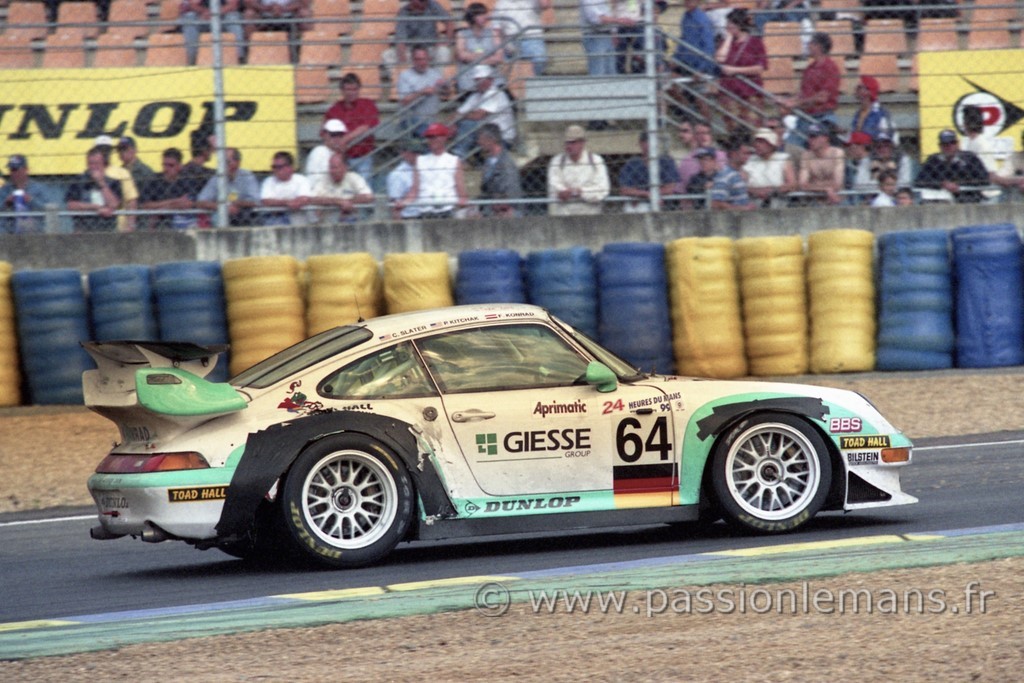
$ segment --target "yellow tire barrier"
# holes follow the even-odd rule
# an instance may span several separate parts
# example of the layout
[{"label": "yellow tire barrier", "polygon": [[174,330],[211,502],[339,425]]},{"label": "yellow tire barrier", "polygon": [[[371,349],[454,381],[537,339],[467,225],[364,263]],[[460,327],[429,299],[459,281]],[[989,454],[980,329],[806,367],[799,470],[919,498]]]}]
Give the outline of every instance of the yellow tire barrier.
[{"label": "yellow tire barrier", "polygon": [[683,238],[669,243],[665,251],[673,329],[673,348],[677,371],[682,374],[719,378],[739,377],[747,373],[740,308],[740,301],[734,259],[734,242],[728,238],[707,237],[703,238]]},{"label": "yellow tire barrier", "polygon": [[738,268],[743,305],[745,344],[750,373],[757,376],[804,374],[809,364],[806,283],[803,242],[800,236],[746,238],[737,240]]},{"label": "yellow tire barrier", "polygon": [[810,320],[810,370],[814,373],[831,373],[869,371],[874,369],[876,341],[875,294],[873,263],[874,234],[868,231],[841,229],[814,233],[808,239],[808,284]]},{"label": "yellow tire barrier", "polygon": [[383,298],[383,286],[379,263],[368,253],[354,253],[310,256],[305,263],[308,274],[308,291],[306,315],[307,330],[310,335],[335,327],[378,316],[384,313]]},{"label": "yellow tire barrier", "polygon": [[229,260],[222,265],[231,351],[230,372],[235,374],[257,362],[301,340],[306,337],[303,294],[300,278],[301,269],[298,260],[289,256],[264,256]]},{"label": "yellow tire barrier", "polygon": [[0,406],[7,407],[21,405],[21,378],[15,322],[15,311],[11,286],[12,264],[0,260]]},{"label": "yellow tire barrier", "polygon": [[454,304],[448,254],[436,253],[417,253],[387,254],[383,262],[384,280],[384,292],[388,313],[396,313],[450,306]]}]

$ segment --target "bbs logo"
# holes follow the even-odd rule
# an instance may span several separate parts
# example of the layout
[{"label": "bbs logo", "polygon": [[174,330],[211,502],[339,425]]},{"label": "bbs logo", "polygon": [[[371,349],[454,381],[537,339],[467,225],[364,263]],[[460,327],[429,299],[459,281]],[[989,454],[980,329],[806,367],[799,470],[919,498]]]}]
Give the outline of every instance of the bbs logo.
[{"label": "bbs logo", "polygon": [[829,431],[832,433],[840,433],[859,432],[862,428],[862,419],[855,417],[847,417],[843,418],[831,418],[829,421]]}]

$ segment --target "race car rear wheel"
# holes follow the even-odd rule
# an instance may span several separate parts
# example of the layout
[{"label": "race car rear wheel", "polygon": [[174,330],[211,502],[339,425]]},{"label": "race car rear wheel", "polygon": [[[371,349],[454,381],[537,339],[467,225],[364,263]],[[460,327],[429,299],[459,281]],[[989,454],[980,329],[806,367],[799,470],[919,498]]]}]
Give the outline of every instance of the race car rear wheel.
[{"label": "race car rear wheel", "polygon": [[285,527],[303,555],[320,563],[336,567],[360,566],[377,561],[387,555],[404,536],[412,520],[415,498],[410,477],[397,456],[377,441],[358,434],[343,434],[317,442],[299,455],[288,474],[282,492]]},{"label": "race car rear wheel", "polygon": [[831,460],[824,440],[809,424],[796,416],[780,413],[764,413],[745,418],[725,434],[716,445],[712,466],[712,485],[725,519],[735,525],[764,533],[777,533],[796,529],[812,518],[822,507],[829,491],[831,479]]}]

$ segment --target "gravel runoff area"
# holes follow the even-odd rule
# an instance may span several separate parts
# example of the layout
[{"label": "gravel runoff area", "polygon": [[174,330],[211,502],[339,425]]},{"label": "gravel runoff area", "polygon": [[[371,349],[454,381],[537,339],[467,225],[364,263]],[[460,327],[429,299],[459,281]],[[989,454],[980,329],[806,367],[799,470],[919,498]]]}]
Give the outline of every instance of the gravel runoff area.
[{"label": "gravel runoff area", "polygon": [[[991,594],[984,610],[932,613],[769,613],[658,614],[534,613],[528,605],[516,605],[502,618],[487,618],[474,611],[458,612],[123,647],[119,650],[0,663],[0,681],[158,681],[170,677],[204,681],[317,681],[339,678],[371,681],[498,679],[561,681],[677,680],[792,681],[843,680],[901,682],[1020,680],[1024,659],[1024,557],[978,563],[840,576],[812,581],[814,590],[866,589],[873,593],[938,590],[961,604],[970,583]],[[117,435],[113,425],[82,408],[0,408],[0,513],[91,504],[83,483]],[[913,438],[987,433],[1024,429],[1024,418],[1011,407],[1019,400],[1023,367],[997,370],[807,376],[795,381],[853,389],[869,397],[889,420]],[[761,585],[767,591],[802,590],[802,583]]]}]

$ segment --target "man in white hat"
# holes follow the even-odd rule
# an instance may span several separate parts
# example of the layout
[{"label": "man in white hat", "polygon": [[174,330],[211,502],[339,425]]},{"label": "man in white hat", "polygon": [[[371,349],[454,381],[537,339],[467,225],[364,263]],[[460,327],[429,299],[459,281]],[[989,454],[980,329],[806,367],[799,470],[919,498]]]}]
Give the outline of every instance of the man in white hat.
[{"label": "man in white hat", "polygon": [[327,177],[329,173],[329,160],[334,153],[343,152],[342,140],[348,130],[346,125],[340,119],[330,118],[324,121],[321,127],[320,136],[322,143],[311,150],[306,160],[305,175],[312,185]]},{"label": "man in white hat", "polygon": [[500,128],[503,143],[509,149],[515,141],[516,127],[511,101],[506,93],[495,85],[494,69],[488,65],[479,64],[473,67],[474,91],[458,109],[452,123],[456,126],[455,143],[451,149],[452,153],[462,158],[466,157],[475,146],[477,129],[487,123],[493,123]]},{"label": "man in white hat", "polygon": [[781,208],[787,205],[786,195],[796,187],[796,175],[789,155],[779,149],[781,142],[777,133],[771,129],[766,127],[757,129],[753,141],[754,155],[745,163],[743,170],[747,175],[747,184],[749,196],[763,207],[772,208]]},{"label": "man in white hat", "polygon": [[602,213],[602,201],[608,196],[610,189],[608,170],[602,157],[586,149],[586,132],[582,126],[574,124],[567,127],[565,134],[565,150],[552,158],[548,168],[549,215],[593,215]]}]

